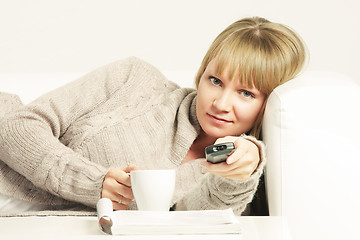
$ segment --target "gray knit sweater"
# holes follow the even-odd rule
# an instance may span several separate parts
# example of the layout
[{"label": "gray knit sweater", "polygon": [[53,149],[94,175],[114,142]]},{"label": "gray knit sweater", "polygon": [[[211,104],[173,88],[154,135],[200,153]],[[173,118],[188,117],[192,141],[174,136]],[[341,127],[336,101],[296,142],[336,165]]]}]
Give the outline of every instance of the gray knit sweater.
[{"label": "gray knit sweater", "polygon": [[[256,143],[261,151],[261,161],[257,169],[249,179],[242,181],[226,179],[205,172],[199,163],[204,159],[195,160],[181,164],[192,143],[199,134],[200,127],[195,114],[196,91],[192,89],[185,89],[168,80],[152,66],[133,57],[104,66],[79,79],[48,93],[24,107],[11,96],[2,93],[0,98],[2,103],[0,126],[0,193],[6,195],[36,203],[51,205],[71,206],[80,203],[86,206],[94,207],[99,199],[103,180],[108,170],[113,167],[124,167],[130,164],[136,165],[141,169],[176,169],[177,175],[175,194],[173,200],[177,210],[223,209],[233,207],[235,214],[241,214],[254,195],[265,163],[264,148],[261,142],[251,137],[245,137]],[[129,209],[135,209],[137,204],[130,204]]]}]

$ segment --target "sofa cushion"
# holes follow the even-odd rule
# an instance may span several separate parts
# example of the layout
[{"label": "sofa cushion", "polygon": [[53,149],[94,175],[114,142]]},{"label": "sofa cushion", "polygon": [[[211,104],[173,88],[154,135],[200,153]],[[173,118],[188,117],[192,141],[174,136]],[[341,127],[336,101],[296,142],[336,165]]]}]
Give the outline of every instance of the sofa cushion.
[{"label": "sofa cushion", "polygon": [[[281,86],[275,89],[269,98],[264,117],[263,136],[267,149],[268,160],[266,170],[266,184],[270,215],[284,215],[288,218],[291,230],[298,239],[309,239],[308,233],[319,233],[318,239],[325,239],[327,234],[340,233],[350,229],[353,214],[359,214],[360,190],[357,183],[359,182],[357,175],[360,168],[360,113],[359,109],[360,97],[359,83],[354,80],[340,74],[325,72],[313,72],[309,71]],[[347,224],[342,231],[338,223],[340,219],[346,219]]]}]

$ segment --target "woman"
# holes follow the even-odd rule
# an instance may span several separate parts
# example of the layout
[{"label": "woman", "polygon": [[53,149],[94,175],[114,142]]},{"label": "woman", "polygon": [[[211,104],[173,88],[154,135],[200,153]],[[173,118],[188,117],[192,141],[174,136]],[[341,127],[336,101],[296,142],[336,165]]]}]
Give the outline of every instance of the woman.
[{"label": "woman", "polygon": [[[240,215],[254,196],[266,161],[263,144],[259,141],[262,117],[268,95],[277,86],[295,77],[302,69],[305,59],[305,48],[300,38],[293,31],[281,24],[273,23],[261,18],[246,18],[232,24],[217,37],[204,58],[196,78],[197,90],[181,88],[169,81],[152,66],[136,58],[131,58],[115,62],[100,68],[69,84],[53,91],[7,115],[0,123],[0,159],[7,164],[6,176],[17,180],[10,182],[2,181],[1,194],[38,204],[43,204],[45,209],[69,208],[79,203],[93,208],[101,197],[112,199],[114,209],[136,209],[128,173],[134,169],[175,168],[177,173],[176,187],[172,210],[222,209],[232,207],[235,213]],[[230,140],[235,143],[236,149],[223,164],[209,164],[204,159],[204,148],[209,145]]]}]

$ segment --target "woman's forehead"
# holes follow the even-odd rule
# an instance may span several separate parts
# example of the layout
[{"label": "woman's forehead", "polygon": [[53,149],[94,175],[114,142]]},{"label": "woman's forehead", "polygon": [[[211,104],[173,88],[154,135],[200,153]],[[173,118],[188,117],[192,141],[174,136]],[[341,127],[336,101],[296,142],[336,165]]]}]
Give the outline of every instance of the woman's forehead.
[{"label": "woman's forehead", "polygon": [[209,63],[206,69],[213,72],[213,74],[215,74],[220,77],[221,76],[225,77],[233,81],[233,80],[237,81],[243,85],[245,85],[252,88],[255,87],[254,80],[252,77],[245,73],[241,72],[240,64],[234,64],[234,62],[230,60],[226,61],[225,61],[221,59],[219,61],[219,57],[214,57]]},{"label": "woman's forehead", "polygon": [[239,67],[235,68],[231,68],[231,64],[229,62],[225,62],[225,64],[219,64],[218,59],[214,57],[209,63],[206,69],[207,72],[214,75],[222,80],[226,79],[232,81],[233,81],[240,86],[245,87],[249,89],[255,89],[260,91],[256,86],[255,81],[250,79],[246,80],[244,76],[239,72],[240,68]]}]

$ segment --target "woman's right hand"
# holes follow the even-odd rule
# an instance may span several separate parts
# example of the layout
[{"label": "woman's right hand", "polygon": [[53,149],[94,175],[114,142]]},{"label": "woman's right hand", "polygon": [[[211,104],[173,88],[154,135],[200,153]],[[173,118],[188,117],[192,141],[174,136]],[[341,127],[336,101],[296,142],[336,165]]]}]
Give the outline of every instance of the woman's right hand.
[{"label": "woman's right hand", "polygon": [[101,198],[108,198],[112,201],[114,210],[126,210],[128,206],[134,198],[131,186],[130,176],[129,175],[130,171],[138,169],[136,166],[129,166],[124,169],[120,168],[111,168],[105,176],[102,187]]}]

